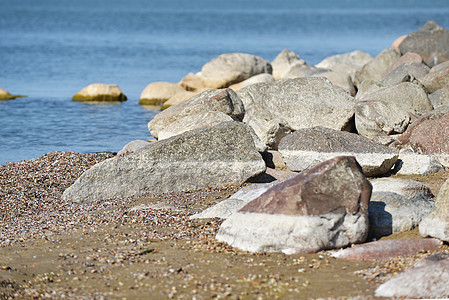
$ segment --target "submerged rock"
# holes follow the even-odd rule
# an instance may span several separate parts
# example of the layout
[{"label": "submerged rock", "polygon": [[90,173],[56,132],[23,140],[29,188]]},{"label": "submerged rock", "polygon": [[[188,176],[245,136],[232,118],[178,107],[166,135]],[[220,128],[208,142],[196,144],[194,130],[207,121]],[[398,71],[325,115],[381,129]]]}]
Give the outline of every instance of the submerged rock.
[{"label": "submerged rock", "polygon": [[344,247],[351,244],[365,241],[368,233],[368,205],[371,194],[371,184],[367,181],[354,157],[337,157],[320,164],[315,167],[276,185],[229,217],[221,226],[216,238],[233,246],[244,250],[253,251],[283,252],[287,254],[316,252],[325,249]]},{"label": "submerged rock", "polygon": [[104,102],[119,102],[126,101],[128,97],[126,97],[118,86],[119,85],[111,85],[100,83],[96,83],[88,86],[84,88],[77,93],[72,97],[72,100],[77,101],[92,101],[97,102],[95,101]]},{"label": "submerged rock", "polygon": [[0,89],[0,100],[9,100],[21,97],[25,97],[23,96],[17,95],[13,95],[11,94],[7,91],[1,88]]}]

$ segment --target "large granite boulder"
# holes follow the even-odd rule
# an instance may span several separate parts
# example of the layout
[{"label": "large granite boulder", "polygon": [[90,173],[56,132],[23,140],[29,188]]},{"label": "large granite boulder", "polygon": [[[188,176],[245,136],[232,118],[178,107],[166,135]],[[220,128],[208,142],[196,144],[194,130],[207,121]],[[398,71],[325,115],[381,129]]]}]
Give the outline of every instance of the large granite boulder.
[{"label": "large granite boulder", "polygon": [[429,299],[434,298],[438,299],[449,298],[449,253],[438,253],[429,256],[416,263],[412,269],[409,269],[387,281],[378,287],[375,292],[375,296],[380,297],[385,297],[397,299],[413,299],[422,298]]},{"label": "large granite boulder", "polygon": [[441,109],[441,108],[424,115],[410,125],[404,133],[396,139],[397,140],[391,145],[398,148],[410,149],[417,153],[426,154],[432,154],[436,156],[444,167],[449,167],[449,129],[449,113],[447,109]]},{"label": "large granite boulder", "polygon": [[436,109],[442,106],[448,106],[449,108],[449,84],[444,87],[438,90],[437,90],[428,96],[430,101],[435,109]]},{"label": "large granite boulder", "polygon": [[118,86],[119,85],[112,84],[112,85],[100,83],[96,83],[88,86],[84,88],[77,93],[72,97],[72,100],[77,101],[112,102],[119,102],[126,101],[128,97],[126,97]]},{"label": "large granite boulder", "polygon": [[358,133],[364,136],[371,138],[380,135],[388,135],[392,134],[403,133],[411,121],[412,116],[420,116],[432,110],[433,108],[427,95],[421,86],[409,82],[405,82],[391,87],[381,88],[370,93],[366,93],[360,98],[355,107],[355,122]]},{"label": "large granite boulder", "polygon": [[414,199],[408,199],[403,196],[393,192],[373,192],[371,198],[369,206],[369,220],[370,225],[369,236],[376,239],[396,233],[407,231],[411,230],[419,225],[423,218],[430,214],[435,203],[423,194],[418,194]]},{"label": "large granite boulder", "polygon": [[354,81],[356,72],[360,72],[362,70],[363,66],[372,61],[373,59],[369,54],[358,50],[347,53],[334,55],[326,58],[316,65],[315,66],[319,68],[328,69],[335,71],[343,71],[347,73],[351,76],[351,80]]},{"label": "large granite boulder", "polygon": [[384,87],[391,87],[399,84],[405,82],[409,82],[417,84],[421,84],[425,76],[429,73],[430,69],[428,66],[423,63],[405,63],[407,64],[402,64],[397,67],[376,82],[379,86]]},{"label": "large granite boulder", "polygon": [[429,187],[426,185],[417,181],[406,179],[387,177],[382,178],[378,178],[370,181],[372,185],[372,192],[393,192],[402,196],[409,200],[421,195],[428,198],[433,198],[434,196]]},{"label": "large granite boulder", "polygon": [[7,91],[1,88],[0,89],[0,100],[9,100],[21,97],[23,97],[24,96],[17,95],[13,95],[11,94]]},{"label": "large granite boulder", "polygon": [[368,206],[371,193],[371,186],[361,171],[360,167],[353,157],[336,157],[298,175],[276,185],[229,217],[222,224],[216,238],[233,246],[244,250],[253,251],[282,252],[287,254],[316,252],[325,249],[344,247],[350,244],[364,242],[368,233]]},{"label": "large granite boulder", "polygon": [[438,238],[444,241],[449,242],[449,180],[445,180],[447,181],[441,187],[436,200],[434,210],[420,223],[419,228],[420,234],[424,237],[429,237],[427,236]]},{"label": "large granite boulder", "polygon": [[229,88],[234,90],[235,91],[256,83],[266,82],[267,83],[271,83],[275,81],[274,76],[268,73],[263,73],[254,76],[241,82],[229,86]]},{"label": "large granite boulder", "polygon": [[142,92],[140,96],[139,103],[141,105],[150,105],[157,106],[161,105],[175,95],[183,92],[186,90],[178,84],[167,82],[153,82],[148,85]]},{"label": "large granite boulder", "polygon": [[340,87],[347,92],[352,96],[356,95],[356,90],[352,80],[350,74],[344,71],[325,71],[327,72],[318,73],[311,76],[314,77],[323,77],[327,79],[334,85]]},{"label": "large granite boulder", "polygon": [[409,34],[399,45],[399,51],[403,54],[410,52],[418,53],[426,64],[431,67],[445,61],[449,60],[449,30],[446,29],[440,26],[433,20],[428,20],[420,29]]},{"label": "large granite boulder", "polygon": [[149,145],[149,142],[148,141],[140,140],[135,140],[126,144],[117,154],[117,156],[124,156],[132,153],[139,149],[148,145]]},{"label": "large granite boulder", "polygon": [[398,153],[391,149],[383,145],[376,143],[365,137],[352,133],[340,131],[322,127],[314,127],[312,128],[300,129],[289,135],[283,138],[279,144],[278,150],[282,155],[287,166],[293,171],[301,171],[309,169],[322,162],[337,156],[355,156],[357,161],[361,166],[363,171],[366,176],[376,176],[384,174],[391,170],[398,157]]},{"label": "large granite boulder", "polygon": [[223,122],[228,122],[233,120],[230,116],[222,112],[216,111],[211,111],[187,116],[180,118],[169,124],[158,133],[158,139],[161,140],[169,138],[176,135],[181,134],[187,131],[202,128],[211,127],[219,124]]},{"label": "large granite boulder", "polygon": [[374,58],[374,59],[363,66],[362,70],[356,73],[354,82],[357,87],[365,80],[373,80],[375,81],[380,79],[389,66],[390,66],[400,57],[394,50],[388,49],[384,49],[381,53]]},{"label": "large granite boulder", "polygon": [[193,190],[209,187],[216,187],[230,185],[239,185],[246,181],[263,173],[266,167],[262,157],[256,149],[251,135],[248,130],[243,124],[236,122],[231,122],[208,128],[195,130],[161,141],[155,142],[128,155],[109,159],[94,166],[83,174],[75,183],[64,192],[63,196],[65,200],[77,202],[89,202],[121,197],[137,197],[152,194]]},{"label": "large granite boulder", "polygon": [[160,131],[178,119],[188,116],[214,111],[225,113],[235,120],[242,120],[245,112],[245,110],[242,102],[235,92],[230,89],[222,89],[220,90],[208,90],[197,95],[174,106],[169,107],[157,115],[149,122],[148,127],[153,137],[158,138],[159,131]]},{"label": "large granite boulder", "polygon": [[449,85],[449,61],[436,65],[430,69],[429,73],[421,80],[423,84],[429,93],[432,93],[448,85]]},{"label": "large granite boulder", "polygon": [[243,81],[249,78],[262,73],[272,73],[272,67],[269,62],[262,58],[254,55],[243,53],[225,53],[215,58],[204,65],[201,70],[201,77],[206,87],[213,88],[221,88],[228,87],[233,84]]},{"label": "large granite boulder", "polygon": [[291,69],[293,67],[297,65],[305,65],[305,61],[300,58],[299,55],[292,51],[287,49],[285,49],[280,53],[278,54],[276,58],[272,61],[273,75],[274,79],[277,80],[283,78],[285,78],[285,76]]},{"label": "large granite boulder", "polygon": [[261,83],[250,86],[239,91],[238,94],[244,103],[246,112],[244,122],[253,127],[258,137],[269,146],[275,149],[280,139],[292,130],[321,126],[339,130],[351,130],[353,126],[353,120],[355,99],[340,88],[333,85],[325,78],[307,78],[281,79],[271,84]]},{"label": "large granite boulder", "polygon": [[422,63],[422,59],[420,55],[415,53],[409,52],[411,53],[407,53],[400,57],[392,64],[386,69],[382,75],[382,77],[391,72],[401,65],[406,64],[418,63]]}]

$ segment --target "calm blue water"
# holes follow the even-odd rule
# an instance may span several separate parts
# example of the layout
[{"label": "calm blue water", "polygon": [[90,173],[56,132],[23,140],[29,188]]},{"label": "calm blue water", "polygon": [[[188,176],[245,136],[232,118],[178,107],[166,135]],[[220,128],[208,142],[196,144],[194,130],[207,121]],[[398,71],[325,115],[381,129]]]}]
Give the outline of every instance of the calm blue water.
[{"label": "calm blue water", "polygon": [[[28,98],[0,102],[0,164],[38,157],[47,152],[65,150],[81,152],[117,151],[130,140],[151,138],[146,125],[156,113],[137,104],[140,93],[149,82],[158,81],[178,82],[186,73],[199,71],[203,64],[222,53],[231,52],[245,52],[261,56],[271,61],[285,48],[295,51],[309,64],[315,64],[328,56],[358,49],[376,55],[391,44],[397,37],[418,29],[429,19],[433,19],[443,26],[449,29],[449,0],[423,1],[360,0],[342,1],[323,0],[307,1],[231,0],[225,1],[203,0],[38,0],[0,0],[0,87],[16,94],[28,95]],[[96,82],[118,84],[129,98],[127,102],[111,105],[86,104],[70,101],[71,97],[83,87]]]}]

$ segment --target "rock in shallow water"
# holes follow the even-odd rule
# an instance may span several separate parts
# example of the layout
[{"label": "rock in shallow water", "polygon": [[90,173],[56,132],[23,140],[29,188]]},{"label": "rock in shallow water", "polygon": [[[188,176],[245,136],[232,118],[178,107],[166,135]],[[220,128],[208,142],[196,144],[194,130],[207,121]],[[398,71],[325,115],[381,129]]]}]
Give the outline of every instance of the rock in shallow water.
[{"label": "rock in shallow water", "polygon": [[353,243],[365,242],[368,232],[368,204],[371,193],[371,185],[362,172],[354,157],[336,157],[281,183],[276,185],[229,217],[221,226],[216,238],[231,245],[244,250],[255,251],[282,252],[287,254],[298,253],[310,253],[322,250],[343,247]]},{"label": "rock in shallow water", "polygon": [[72,97],[72,100],[77,101],[86,101],[115,102],[120,101],[118,102],[126,101],[128,97],[126,97],[118,86],[119,85],[111,84],[96,83],[88,86],[84,88],[77,93]]},{"label": "rock in shallow water", "polygon": [[153,143],[137,150],[133,153],[122,157],[115,157],[96,165],[87,171],[69,188],[63,193],[63,198],[75,202],[87,202],[103,200],[110,198],[139,196],[169,192],[192,190],[208,187],[218,187],[228,185],[239,185],[247,180],[264,172],[266,167],[262,158],[256,149],[251,135],[245,125],[235,122],[229,122],[209,128],[195,130],[161,141]]}]

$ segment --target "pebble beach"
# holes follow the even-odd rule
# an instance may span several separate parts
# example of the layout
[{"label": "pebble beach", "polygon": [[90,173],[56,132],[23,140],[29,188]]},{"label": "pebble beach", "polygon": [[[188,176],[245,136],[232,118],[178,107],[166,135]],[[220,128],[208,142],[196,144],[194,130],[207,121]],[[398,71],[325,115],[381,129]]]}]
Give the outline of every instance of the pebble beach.
[{"label": "pebble beach", "polygon": [[[248,253],[216,241],[214,237],[221,223],[221,219],[189,220],[190,216],[232,195],[239,187],[227,187],[146,197],[113,199],[103,203],[81,204],[63,202],[61,193],[91,166],[113,156],[111,153],[81,154],[70,152],[54,152],[32,160],[0,165],[1,220],[0,247],[1,266],[0,275],[0,295],[1,299],[32,298],[107,299],[111,297],[126,299],[208,299],[212,298],[247,299],[281,299],[354,297],[373,298],[376,287],[399,272],[411,267],[415,261],[431,254],[425,251],[409,257],[372,262],[366,261],[346,261],[333,258],[326,251],[315,254]],[[422,181],[432,181],[434,193],[448,176],[446,171],[437,176],[422,177]],[[418,237],[417,229],[387,238]],[[442,245],[436,252],[449,252],[448,245]]]}]

